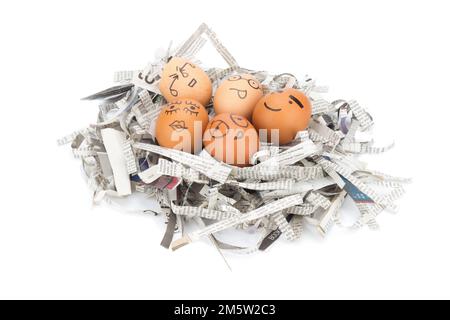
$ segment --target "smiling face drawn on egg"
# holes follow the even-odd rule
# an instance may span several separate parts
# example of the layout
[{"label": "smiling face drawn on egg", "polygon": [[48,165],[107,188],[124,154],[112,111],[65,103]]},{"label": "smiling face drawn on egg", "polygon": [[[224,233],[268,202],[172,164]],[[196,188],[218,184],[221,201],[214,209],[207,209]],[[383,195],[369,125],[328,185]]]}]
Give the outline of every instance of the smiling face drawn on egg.
[{"label": "smiling face drawn on egg", "polygon": [[197,66],[185,59],[178,57],[172,57],[170,61],[164,66],[159,86],[161,92],[167,101],[171,102],[181,98],[188,98],[198,100],[202,105],[206,105],[209,101],[211,97],[212,87],[211,82],[206,73]]},{"label": "smiling face drawn on egg", "polygon": [[208,122],[208,116],[204,107],[197,101],[190,99],[185,99],[172,102],[163,107],[156,122],[156,137],[158,144],[164,147],[173,148],[187,152],[197,152],[201,146],[202,136]]},{"label": "smiling face drawn on egg", "polygon": [[262,86],[256,78],[248,74],[239,74],[237,75],[233,75],[223,81],[216,90],[214,98],[214,107],[216,114],[225,113],[231,113],[243,116],[250,119],[254,107],[258,100],[262,97],[263,93]]},{"label": "smiling face drawn on egg", "polygon": [[254,126],[260,131],[266,129],[267,141],[277,143],[271,140],[275,132],[274,130],[278,130],[279,144],[287,144],[293,140],[297,132],[306,129],[311,115],[311,104],[308,98],[300,91],[293,89],[288,89],[281,92],[272,93],[261,98],[258,102],[253,112],[252,118]]},{"label": "smiling face drawn on egg", "polygon": [[252,125],[245,117],[234,114],[224,113],[215,116],[209,123],[204,133],[203,141],[206,151],[218,160],[230,164],[240,166],[244,166],[248,165],[251,157],[258,149],[259,145],[259,139],[256,130]]},{"label": "smiling face drawn on egg", "polygon": [[[266,109],[267,109],[274,112],[278,112],[282,111],[286,106],[287,108],[286,101],[281,101],[281,105],[279,102],[279,98],[278,100],[277,94],[272,94],[267,97],[263,103]],[[299,95],[299,94],[295,92],[292,92],[286,96],[288,97],[287,102],[290,106],[291,105],[295,104],[302,109],[305,109],[304,103],[303,104],[301,100],[308,99],[303,95]],[[269,106],[268,102],[270,104],[272,100],[275,104],[276,105]],[[305,103],[309,103],[309,101],[305,102]],[[297,95],[298,97],[294,96]],[[270,99],[273,98],[275,99]]]}]

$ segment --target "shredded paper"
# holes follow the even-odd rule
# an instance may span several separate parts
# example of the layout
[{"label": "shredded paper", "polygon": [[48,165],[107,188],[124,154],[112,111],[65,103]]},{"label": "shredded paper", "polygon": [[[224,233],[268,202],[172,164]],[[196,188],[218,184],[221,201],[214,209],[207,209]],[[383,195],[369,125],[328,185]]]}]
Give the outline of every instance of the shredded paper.
[{"label": "shredded paper", "polygon": [[[298,79],[290,73],[276,74],[242,68],[209,27],[203,23],[186,42],[177,48],[167,50],[141,70],[119,71],[114,74],[115,86],[84,98],[100,102],[97,123],[84,128],[58,140],[59,145],[70,144],[75,157],[80,160],[89,185],[93,191],[93,200],[96,205],[102,202],[119,205],[116,198],[129,198],[134,193],[143,193],[160,205],[141,212],[163,215],[167,219],[161,245],[175,250],[205,237],[209,239],[217,249],[245,253],[267,249],[281,237],[291,241],[300,239],[307,224],[325,237],[333,225],[354,229],[367,225],[371,229],[377,228],[376,216],[385,210],[396,211],[395,201],[404,193],[404,185],[410,181],[369,169],[367,164],[359,160],[360,154],[374,154],[387,151],[394,146],[376,147],[371,135],[374,122],[370,114],[354,100],[327,101],[322,95],[328,90],[308,77]],[[157,145],[155,141],[155,122],[165,101],[158,88],[163,66],[173,56],[178,56],[194,61],[203,67],[210,78],[214,89],[225,78],[236,72],[244,72],[253,75],[262,83],[265,93],[290,88],[298,89],[306,94],[312,103],[312,116],[307,130],[298,132],[294,141],[288,145],[280,146],[263,143],[251,160],[252,166],[236,167],[217,161],[204,150],[196,155]],[[227,68],[205,68],[195,56],[209,40],[228,65]],[[223,240],[220,233],[226,230],[243,231],[253,236],[258,235],[258,241],[249,245],[243,245]],[[353,224],[344,226],[341,220],[343,203],[346,198],[352,199],[361,214]],[[206,107],[211,117],[214,112],[210,102]]]}]

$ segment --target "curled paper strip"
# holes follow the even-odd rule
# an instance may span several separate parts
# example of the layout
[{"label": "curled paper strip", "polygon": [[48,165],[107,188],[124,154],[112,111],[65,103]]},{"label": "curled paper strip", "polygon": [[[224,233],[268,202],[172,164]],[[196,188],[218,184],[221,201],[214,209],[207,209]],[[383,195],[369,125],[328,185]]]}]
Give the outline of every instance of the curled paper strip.
[{"label": "curled paper strip", "polygon": [[[241,253],[249,253],[270,248],[279,238],[291,241],[299,239],[305,226],[310,224],[324,237],[334,225],[355,229],[367,226],[371,229],[379,228],[375,218],[384,210],[396,211],[395,201],[405,193],[404,185],[411,180],[392,176],[370,169],[368,164],[359,160],[359,155],[385,152],[393,147],[393,143],[386,146],[375,146],[371,136],[374,122],[370,114],[354,100],[340,100],[328,101],[323,95],[328,88],[317,85],[315,80],[307,76],[300,80],[290,73],[274,74],[264,71],[247,69],[240,66],[207,25],[202,24],[185,43],[173,50],[169,48],[158,52],[155,60],[140,70],[115,72],[114,79],[117,85],[89,96],[84,99],[100,101],[97,123],[59,139],[58,145],[70,144],[75,158],[80,160],[89,185],[93,190],[93,203],[105,202],[118,207],[113,198],[128,197],[134,193],[143,193],[154,200],[146,211],[165,215],[167,223],[161,245],[174,250],[202,238],[208,238],[217,249]],[[284,146],[261,142],[259,150],[250,160],[251,166],[237,167],[217,161],[204,150],[196,155],[159,146],[155,138],[155,122],[166,101],[158,89],[164,64],[176,55],[200,63],[196,56],[208,40],[228,65],[225,69],[214,67],[205,70],[215,90],[223,79],[237,72],[250,74],[261,82],[264,93],[293,88],[303,91],[312,102],[312,118],[306,130],[297,132],[294,141]],[[221,238],[224,231],[231,229],[244,230],[259,237],[257,244],[231,244]],[[350,226],[344,226],[341,221],[343,201],[353,201],[361,215]],[[197,226],[197,230],[188,233],[186,227],[189,223]],[[211,104],[205,106],[211,118],[214,113]]]}]

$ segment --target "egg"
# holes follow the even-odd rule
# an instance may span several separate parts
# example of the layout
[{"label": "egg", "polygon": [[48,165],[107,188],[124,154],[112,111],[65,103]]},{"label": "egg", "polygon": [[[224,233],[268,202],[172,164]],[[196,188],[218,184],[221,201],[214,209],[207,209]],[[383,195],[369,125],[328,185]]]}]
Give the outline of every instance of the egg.
[{"label": "egg", "polygon": [[288,89],[281,92],[277,92],[266,95],[259,100],[253,111],[252,122],[261,136],[261,140],[267,133],[267,141],[277,143],[276,138],[278,132],[279,144],[287,144],[293,140],[297,132],[306,129],[310,120],[312,111],[311,104],[306,95],[299,91],[294,89]]},{"label": "egg", "polygon": [[214,96],[214,107],[216,114],[225,113],[231,113],[241,115],[251,120],[252,113],[255,106],[258,101],[263,95],[263,91],[262,86],[256,78],[248,74],[241,74],[239,75],[233,75],[224,80],[217,89]]},{"label": "egg", "polygon": [[165,99],[169,102],[180,99],[194,99],[203,105],[207,105],[211,97],[212,91],[212,86],[211,81],[206,73],[200,68],[186,59],[178,57],[172,57],[171,59],[163,68],[159,85],[160,90]]},{"label": "egg", "polygon": [[201,103],[192,99],[182,99],[173,101],[163,107],[157,119],[155,129],[157,142],[161,146],[175,149],[191,153],[196,153],[202,149],[202,137],[208,123],[208,115],[206,110]]},{"label": "egg", "polygon": [[246,166],[250,164],[250,159],[255,152],[259,149],[259,140],[257,132],[251,123],[244,117],[240,115],[228,113],[222,113],[214,117],[208,124],[203,136],[203,143],[206,151],[210,153],[214,158],[225,163],[238,166]]}]

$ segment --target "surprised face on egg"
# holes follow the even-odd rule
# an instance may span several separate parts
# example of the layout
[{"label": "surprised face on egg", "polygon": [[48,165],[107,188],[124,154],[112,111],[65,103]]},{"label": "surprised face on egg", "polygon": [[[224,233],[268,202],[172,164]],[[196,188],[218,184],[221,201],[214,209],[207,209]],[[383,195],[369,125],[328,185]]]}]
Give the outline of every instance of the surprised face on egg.
[{"label": "surprised face on egg", "polygon": [[214,101],[214,107],[216,114],[225,113],[231,113],[244,116],[250,120],[254,107],[258,101],[263,95],[263,90],[261,85],[257,79],[251,75],[247,74],[240,74],[238,75],[233,75],[222,82],[215,92]]}]

